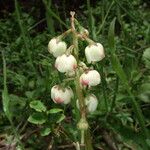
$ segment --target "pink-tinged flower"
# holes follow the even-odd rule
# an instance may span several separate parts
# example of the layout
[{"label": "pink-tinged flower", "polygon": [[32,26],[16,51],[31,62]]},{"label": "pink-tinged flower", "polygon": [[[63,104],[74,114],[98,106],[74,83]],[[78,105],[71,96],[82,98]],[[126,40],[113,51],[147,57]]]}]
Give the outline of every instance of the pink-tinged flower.
[{"label": "pink-tinged flower", "polygon": [[97,62],[101,60],[105,57],[104,50],[103,46],[101,45],[103,44],[97,43],[96,44],[90,45],[85,48],[85,52],[86,58],[88,63],[95,62]]},{"label": "pink-tinged flower", "polygon": [[59,39],[54,38],[52,39],[51,39],[48,45],[48,51],[55,57],[56,57],[60,56],[66,52],[67,46],[65,42],[61,41],[57,40]]},{"label": "pink-tinged flower", "polygon": [[82,86],[90,86],[88,87],[93,86],[94,86],[98,85],[101,81],[101,78],[99,73],[95,70],[90,70],[84,73],[80,76],[80,82]]},{"label": "pink-tinged flower", "polygon": [[[85,105],[88,112],[92,113],[93,112],[97,109],[98,102],[97,97],[93,94],[89,94],[91,95],[86,96],[84,100],[85,101]],[[77,108],[79,109],[79,100],[77,100],[76,103]]]},{"label": "pink-tinged flower", "polygon": [[66,104],[70,103],[71,99],[72,97],[73,99],[74,94],[73,96],[73,92],[71,88],[70,87],[62,89],[59,85],[56,85],[52,87],[51,92],[51,97],[54,102],[60,104]]},{"label": "pink-tinged flower", "polygon": [[68,55],[64,54],[61,56],[57,57],[56,61],[55,62],[55,66],[57,69],[59,71],[63,73],[67,73],[75,71],[75,70],[77,67],[77,62],[74,56],[72,55]]}]

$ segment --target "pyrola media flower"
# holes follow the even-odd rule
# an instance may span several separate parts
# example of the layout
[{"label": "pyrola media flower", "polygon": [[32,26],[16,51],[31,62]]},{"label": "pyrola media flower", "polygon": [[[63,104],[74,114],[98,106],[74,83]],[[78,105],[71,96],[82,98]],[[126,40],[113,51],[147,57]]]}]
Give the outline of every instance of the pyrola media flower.
[{"label": "pyrola media flower", "polygon": [[87,71],[80,76],[80,82],[82,86],[88,86],[91,87],[89,86],[94,86],[98,85],[101,81],[101,78],[99,72],[98,72],[95,70],[90,70],[88,71]]},{"label": "pyrola media flower", "polygon": [[58,85],[56,85],[52,87],[51,92],[51,97],[54,102],[60,104],[66,104],[70,103],[71,99],[72,97],[73,99],[74,94],[73,96],[73,92],[71,88],[69,87],[65,88],[62,88]]},{"label": "pyrola media flower", "polygon": [[57,57],[56,61],[55,62],[55,66],[57,69],[59,71],[63,73],[67,73],[72,72],[76,69],[77,65],[77,62],[74,56],[72,55],[68,55],[64,54],[61,56]]},{"label": "pyrola media flower", "polygon": [[89,95],[85,98],[85,103],[87,107],[88,112],[93,112],[97,109],[98,101],[95,95],[93,94]]},{"label": "pyrola media flower", "polygon": [[52,39],[51,39],[48,45],[48,51],[55,57],[56,57],[60,56],[66,52],[67,46],[65,42],[58,40],[60,39],[54,38]]},{"label": "pyrola media flower", "polygon": [[95,62],[97,62],[101,60],[105,57],[104,50],[103,46],[101,45],[103,44],[97,43],[90,45],[85,48],[85,52],[86,58],[88,63]]},{"label": "pyrola media flower", "polygon": [[[85,101],[85,105],[88,112],[90,112],[90,113],[95,111],[97,108],[98,102],[97,97],[93,94],[89,94],[91,95],[86,96],[84,100]],[[79,110],[79,101],[77,98],[76,105]]]}]

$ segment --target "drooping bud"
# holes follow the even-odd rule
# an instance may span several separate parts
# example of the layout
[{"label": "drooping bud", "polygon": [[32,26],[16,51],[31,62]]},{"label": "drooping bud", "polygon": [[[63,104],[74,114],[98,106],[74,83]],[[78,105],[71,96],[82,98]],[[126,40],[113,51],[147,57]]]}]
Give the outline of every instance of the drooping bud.
[{"label": "drooping bud", "polygon": [[55,62],[55,66],[57,69],[59,71],[63,73],[67,73],[72,72],[76,69],[77,65],[77,62],[74,56],[72,55],[68,55],[64,54],[64,55],[57,57],[57,58]]},{"label": "drooping bud", "polygon": [[70,71],[72,72],[67,72],[65,75],[69,77],[74,77],[75,75],[75,71]]},{"label": "drooping bud", "polygon": [[51,92],[51,97],[54,102],[60,104],[66,104],[70,103],[71,99],[72,97],[73,99],[74,94],[73,96],[73,92],[71,88],[70,87],[64,88],[64,89],[59,86],[60,85],[56,85],[52,87]]},{"label": "drooping bud", "polygon": [[88,122],[84,119],[82,117],[77,125],[78,129],[83,130],[87,130],[88,128]]},{"label": "drooping bud", "polygon": [[[95,111],[97,109],[98,101],[95,95],[93,94],[91,94],[87,96],[86,95],[85,99],[84,99],[87,111],[91,113]],[[79,110],[79,101],[77,98],[76,105]]]},{"label": "drooping bud", "polygon": [[66,52],[67,46],[65,42],[58,40],[60,39],[54,38],[52,39],[51,39],[48,45],[48,51],[55,57],[56,57],[60,56]]},{"label": "drooping bud", "polygon": [[102,44],[98,43],[94,44],[93,44],[86,47],[85,50],[86,60],[87,58],[88,63],[95,62],[97,62],[101,60],[105,57],[103,45],[102,47]]},{"label": "drooping bud", "polygon": [[95,70],[91,70],[87,71],[80,76],[80,82],[82,86],[90,86],[88,87],[93,86],[94,86],[98,85],[101,81],[101,78],[99,73]]},{"label": "drooping bud", "polygon": [[87,36],[89,36],[89,31],[87,29],[83,28],[81,28],[80,31],[81,34]]}]

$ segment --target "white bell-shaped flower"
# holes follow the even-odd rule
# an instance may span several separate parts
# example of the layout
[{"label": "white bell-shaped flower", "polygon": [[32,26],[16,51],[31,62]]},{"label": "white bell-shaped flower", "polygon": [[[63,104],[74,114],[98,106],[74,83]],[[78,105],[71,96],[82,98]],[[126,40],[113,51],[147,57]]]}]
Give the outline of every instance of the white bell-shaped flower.
[{"label": "white bell-shaped flower", "polygon": [[59,85],[56,85],[52,87],[51,92],[51,97],[54,102],[60,104],[61,103],[62,104],[66,104],[70,103],[71,99],[71,97],[72,99],[74,95],[72,89],[70,87],[62,89]]},{"label": "white bell-shaped flower", "polygon": [[95,62],[97,62],[101,60],[105,57],[104,50],[103,46],[101,45],[103,44],[97,43],[96,44],[90,45],[85,48],[85,52],[86,58],[88,63]]},{"label": "white bell-shaped flower", "polygon": [[101,78],[99,72],[95,70],[90,70],[84,73],[80,76],[80,82],[82,86],[90,86],[88,87],[93,86],[94,86],[98,85],[101,81]]},{"label": "white bell-shaped flower", "polygon": [[98,102],[97,97],[93,94],[89,95],[85,98],[85,103],[87,107],[88,112],[94,112],[97,108]]},{"label": "white bell-shaped flower", "polygon": [[[84,102],[85,100],[85,105],[88,112],[90,112],[90,113],[95,111],[97,108],[98,102],[97,97],[93,94],[88,95],[86,98],[85,96]],[[76,105],[79,110],[79,101],[77,98]]]},{"label": "white bell-shaped flower", "polygon": [[56,38],[52,38],[54,39],[51,39],[48,45],[48,51],[55,57],[61,56],[61,55],[65,53],[67,49],[67,46],[65,42],[61,41],[60,41]]},{"label": "white bell-shaped flower", "polygon": [[72,55],[68,55],[64,54],[64,55],[57,57],[57,58],[55,62],[55,66],[57,69],[59,71],[63,73],[67,73],[72,72],[76,69],[77,65],[77,62],[74,56]]}]

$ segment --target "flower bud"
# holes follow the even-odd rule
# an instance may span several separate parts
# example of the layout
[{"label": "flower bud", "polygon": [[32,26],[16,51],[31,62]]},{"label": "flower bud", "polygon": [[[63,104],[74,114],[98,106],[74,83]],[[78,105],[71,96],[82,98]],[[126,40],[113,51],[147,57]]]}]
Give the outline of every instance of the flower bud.
[{"label": "flower bud", "polygon": [[59,39],[54,38],[52,39],[51,39],[48,45],[48,51],[52,54],[53,54],[54,57],[56,57],[60,56],[66,52],[67,46],[65,42],[61,41],[59,41]]},{"label": "flower bud", "polygon": [[68,55],[64,54],[64,55],[57,57],[56,61],[55,62],[55,66],[57,69],[59,71],[63,73],[73,72],[76,68],[77,66],[77,62],[74,56],[72,55]]},{"label": "flower bud", "polygon": [[85,52],[86,58],[88,62],[89,63],[93,62],[97,62],[101,60],[105,57],[104,50],[103,46],[101,45],[103,44],[97,43],[96,44],[90,45],[85,48]]},{"label": "flower bud", "polygon": [[82,117],[77,125],[78,129],[83,130],[87,130],[88,128],[88,122],[84,119]]},{"label": "flower bud", "polygon": [[71,88],[70,87],[62,89],[59,85],[56,85],[52,87],[51,92],[51,97],[54,102],[60,104],[58,103],[66,104],[70,103],[71,99],[72,97],[73,99],[74,94],[73,96],[73,92]]},{"label": "flower bud", "polygon": [[70,77],[74,77],[75,75],[75,71],[70,71],[72,72],[68,72],[67,71],[66,76]]},{"label": "flower bud", "polygon": [[[88,112],[92,113],[93,112],[97,109],[98,101],[95,95],[93,94],[89,94],[91,95],[86,96],[84,100],[85,102],[86,107]],[[76,105],[79,110],[79,101],[77,98]]]},{"label": "flower bud", "polygon": [[98,85],[101,81],[101,78],[99,73],[95,70],[90,70],[84,73],[80,76],[80,82],[82,86],[94,86]]},{"label": "flower bud", "polygon": [[80,32],[82,35],[89,36],[89,31],[87,29],[83,28],[82,28]]}]

